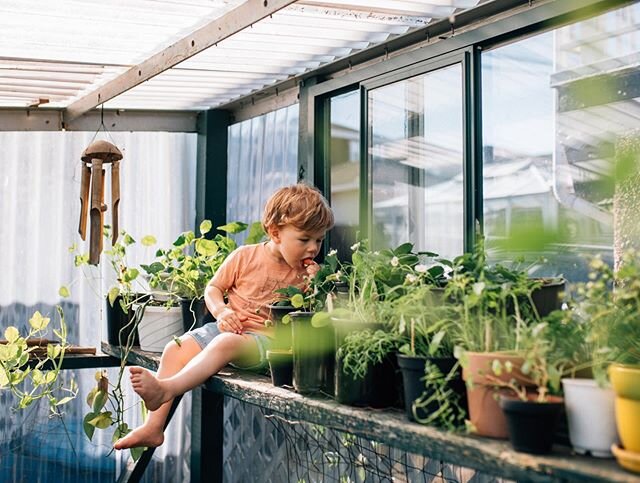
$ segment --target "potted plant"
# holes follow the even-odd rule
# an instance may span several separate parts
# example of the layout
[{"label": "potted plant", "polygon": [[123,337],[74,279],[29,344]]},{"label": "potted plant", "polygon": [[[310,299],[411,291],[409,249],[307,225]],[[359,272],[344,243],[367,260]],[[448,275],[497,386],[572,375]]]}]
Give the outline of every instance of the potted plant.
[{"label": "potted plant", "polygon": [[[171,248],[157,250],[155,261],[149,265],[140,265],[149,277],[149,284],[152,289],[165,290],[180,301],[185,331],[213,320],[204,303],[204,290],[214,274],[230,253],[237,248],[237,244],[229,235],[244,232],[249,225],[236,221],[216,228],[221,231],[228,235],[217,234],[212,238],[206,238],[212,228],[212,222],[204,219],[199,226],[200,235],[196,236],[193,231],[182,232],[173,243]],[[246,243],[256,243],[263,235],[260,222],[252,224]]]},{"label": "potted plant", "polygon": [[451,276],[445,291],[445,296],[450,305],[456,327],[457,346],[455,352],[463,368],[463,377],[466,381],[471,429],[479,435],[501,438],[508,437],[507,423],[497,401],[499,389],[487,376],[496,377],[492,368],[497,364],[513,368],[506,380],[515,378],[522,386],[533,382],[518,370],[524,364],[522,338],[527,327],[539,322],[540,318],[531,301],[531,293],[536,285],[517,264],[513,269],[499,264],[491,266],[487,264],[481,236],[475,251],[456,258]]},{"label": "potted plant", "polygon": [[461,426],[466,414],[466,391],[459,364],[453,355],[453,345],[456,326],[452,323],[448,304],[431,304],[430,292],[432,288],[428,286],[420,286],[394,302],[395,312],[400,321],[395,329],[402,337],[402,342],[397,355],[398,363],[402,373],[406,415],[410,420],[456,429]]},{"label": "potted plant", "polygon": [[[139,273],[138,269],[129,265],[127,258],[127,250],[136,243],[132,236],[124,230],[121,230],[118,242],[109,249],[103,252],[116,277],[115,283],[108,289],[106,306],[107,336],[108,344],[124,346],[127,340],[132,336],[134,345],[139,345],[139,339],[133,323],[133,304],[146,297],[134,289],[134,282],[138,279]],[[149,247],[156,243],[156,239],[150,234],[141,239],[142,246]],[[104,235],[107,240],[111,238],[109,224],[104,226]]]},{"label": "potted plant", "polygon": [[[349,301],[344,304],[345,316],[332,315],[336,338],[336,399],[342,403],[362,406],[383,407],[396,404],[398,400],[397,361],[394,355],[402,341],[402,335],[392,329],[399,312],[398,300],[405,298],[417,288],[429,284],[433,287],[443,284],[445,269],[442,264],[433,264],[429,267],[420,263],[420,257],[435,257],[430,253],[414,254],[412,244],[404,243],[395,248],[376,251],[368,250],[364,241],[353,246],[352,263],[345,272],[349,287]],[[418,302],[418,307],[422,307],[428,294],[424,291],[412,303]]]},{"label": "potted plant", "polygon": [[554,434],[563,405],[563,398],[550,395],[550,390],[559,392],[562,362],[554,359],[554,343],[546,333],[548,322],[541,322],[535,325],[524,328],[522,334],[524,349],[521,353],[523,361],[518,371],[529,380],[523,385],[522,378],[509,377],[514,369],[508,360],[504,363],[496,359],[492,365],[492,374],[485,374],[486,379],[500,388],[507,389],[508,393],[503,393],[500,398],[500,405],[506,417],[510,442],[515,450],[529,453],[542,454],[550,452],[553,442]]},{"label": "potted plant", "polygon": [[[107,342],[112,345],[126,345],[130,337],[137,346],[139,342],[138,334],[133,319],[134,312],[133,305],[147,299],[146,288],[134,286],[139,280],[140,271],[129,263],[128,252],[137,242],[126,230],[121,230],[118,242],[102,253],[113,271],[114,283],[109,286],[105,300],[105,315],[107,330]],[[68,249],[74,256],[74,265],[79,268],[83,268],[89,265],[89,253],[79,253],[75,243]],[[141,239],[141,244],[147,248],[157,243],[155,237],[150,234]],[[106,240],[111,240],[111,225],[104,225],[103,235]],[[60,296],[67,297],[71,294],[68,286],[64,286],[59,289]]]},{"label": "potted plant", "polygon": [[580,454],[588,453],[596,457],[611,457],[611,446],[619,441],[618,433],[616,428],[614,407],[615,395],[610,386],[606,373],[606,367],[610,358],[607,340],[609,330],[616,326],[615,307],[612,288],[613,270],[597,256],[590,261],[589,282],[576,284],[572,289],[573,297],[567,310],[556,313],[561,321],[550,326],[550,330],[555,331],[554,338],[557,342],[556,349],[571,363],[568,374],[562,380],[568,426],[569,439],[574,451]]},{"label": "potted plant", "polygon": [[333,309],[335,282],[339,280],[339,264],[336,251],[332,250],[328,254],[317,272],[302,291],[297,293],[292,288],[279,291],[283,293],[292,293],[290,304],[299,310],[289,312],[283,317],[284,325],[290,320],[291,330],[291,343],[293,354],[293,384],[296,391],[305,394],[322,392],[333,395],[334,389],[334,380],[333,376],[335,353],[333,328],[330,323],[330,313]]},{"label": "potted plant", "polygon": [[607,356],[611,363],[607,369],[615,395],[615,413],[616,423],[622,447],[613,444],[612,449],[619,463],[624,467],[633,471],[640,471],[640,320],[638,316],[640,309],[640,259],[637,251],[630,249],[623,253],[617,270],[613,273],[608,266],[601,267],[601,273],[610,277],[613,285],[610,316],[607,324],[601,323],[596,325],[608,351]]}]

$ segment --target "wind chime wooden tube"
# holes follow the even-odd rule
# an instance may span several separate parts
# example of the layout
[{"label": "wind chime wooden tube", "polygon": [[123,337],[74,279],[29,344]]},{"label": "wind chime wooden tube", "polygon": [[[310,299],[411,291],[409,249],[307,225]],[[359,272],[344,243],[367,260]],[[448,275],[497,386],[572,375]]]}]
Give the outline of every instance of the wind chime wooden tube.
[{"label": "wind chime wooden tube", "polygon": [[103,247],[104,212],[108,209],[104,202],[105,178],[105,164],[111,164],[112,226],[112,246],[116,242],[118,235],[118,207],[120,199],[119,174],[119,164],[123,157],[121,152],[115,145],[103,140],[98,140],[89,145],[82,154],[81,159],[83,163],[82,170],[80,199],[81,203],[81,209],[79,227],[79,233],[83,241],[86,239],[86,229],[87,219],[89,215],[90,231],[90,240],[89,263],[93,265],[98,265]]}]

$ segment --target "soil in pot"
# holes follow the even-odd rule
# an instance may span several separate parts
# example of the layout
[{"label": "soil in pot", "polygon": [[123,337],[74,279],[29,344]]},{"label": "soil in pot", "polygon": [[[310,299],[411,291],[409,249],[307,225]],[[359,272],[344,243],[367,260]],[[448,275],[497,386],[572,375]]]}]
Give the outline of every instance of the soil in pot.
[{"label": "soil in pot", "polygon": [[291,350],[268,350],[266,356],[269,363],[272,382],[274,386],[293,386],[293,355]]},{"label": "soil in pot", "polygon": [[[405,411],[409,420],[415,421],[415,415],[420,419],[425,419],[429,414],[437,409],[437,402],[433,402],[425,408],[417,407],[414,414],[413,403],[425,393],[425,383],[423,379],[425,375],[425,365],[427,360],[436,365],[442,374],[446,376],[452,370],[456,363],[456,358],[428,358],[397,354],[397,358],[399,366],[402,372],[402,377],[404,392]],[[467,411],[467,399],[466,388],[462,378],[462,372],[459,368],[457,376],[450,381],[448,385],[459,397],[459,403],[460,407]],[[428,391],[426,396],[429,396]]]},{"label": "soil in pot", "polygon": [[216,321],[209,312],[206,306],[204,299],[181,299],[180,302],[181,306],[184,330],[185,332],[201,327],[207,323]]},{"label": "soil in pot", "polygon": [[139,345],[139,339],[137,330],[135,330],[135,325],[133,321],[134,312],[130,307],[125,314],[121,304],[122,297],[118,296],[115,300],[113,306],[109,302],[108,298],[104,300],[106,303],[105,312],[107,324],[107,340],[109,344],[119,346],[126,346],[130,336],[133,330],[133,345]]},{"label": "soil in pot", "polygon": [[552,447],[554,434],[559,416],[563,406],[562,398],[550,396],[547,402],[541,403],[533,401],[528,401],[502,396],[500,400],[500,406],[504,412],[507,421],[509,438],[513,448],[517,451],[535,454],[545,454],[550,452]]},{"label": "soil in pot", "polygon": [[313,313],[307,312],[291,312],[293,364],[293,385],[296,391],[303,394],[323,393],[334,394],[334,382],[333,377],[335,353],[334,344],[334,334],[332,326],[314,327],[311,322]]}]

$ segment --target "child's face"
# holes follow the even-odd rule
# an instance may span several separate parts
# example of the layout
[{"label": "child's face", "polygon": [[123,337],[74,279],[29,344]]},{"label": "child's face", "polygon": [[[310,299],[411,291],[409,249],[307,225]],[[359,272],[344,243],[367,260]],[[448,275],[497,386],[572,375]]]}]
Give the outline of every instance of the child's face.
[{"label": "child's face", "polygon": [[310,232],[300,230],[290,225],[287,225],[270,230],[271,239],[278,249],[280,254],[288,265],[294,268],[304,268],[303,260],[309,258],[315,258],[318,254],[325,236],[325,230]]}]

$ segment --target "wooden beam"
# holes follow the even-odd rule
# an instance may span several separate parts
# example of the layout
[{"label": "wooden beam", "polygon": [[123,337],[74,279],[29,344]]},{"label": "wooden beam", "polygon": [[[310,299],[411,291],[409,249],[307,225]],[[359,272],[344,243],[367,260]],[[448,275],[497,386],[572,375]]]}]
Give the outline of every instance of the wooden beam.
[{"label": "wooden beam", "polygon": [[167,70],[270,15],[295,2],[295,0],[248,0],[221,17],[214,20],[160,52],[154,55],[98,88],[69,105],[64,112],[64,122],[67,123],[88,111]]}]

